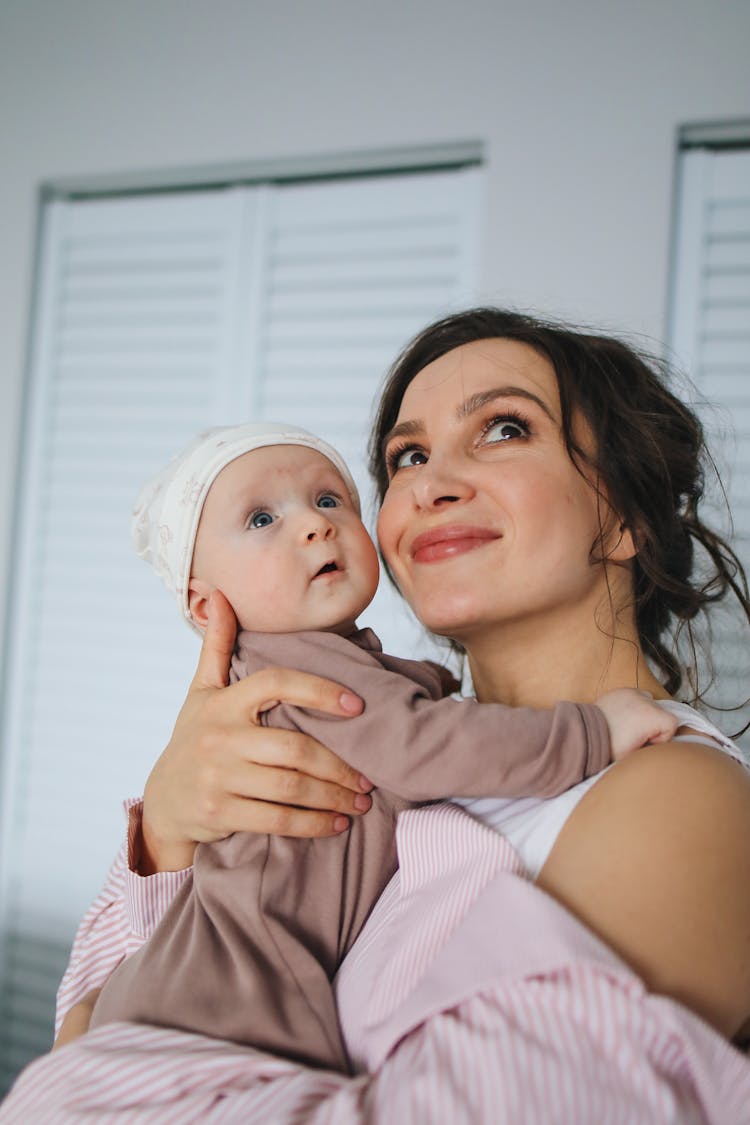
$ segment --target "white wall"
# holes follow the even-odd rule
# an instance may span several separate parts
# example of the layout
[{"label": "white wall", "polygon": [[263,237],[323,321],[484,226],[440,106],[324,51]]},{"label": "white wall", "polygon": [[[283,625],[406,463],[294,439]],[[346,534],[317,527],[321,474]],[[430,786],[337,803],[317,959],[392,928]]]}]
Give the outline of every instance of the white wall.
[{"label": "white wall", "polygon": [[471,139],[485,141],[489,164],[483,297],[658,337],[663,335],[675,129],[684,122],[750,116],[750,5],[744,0],[567,0],[316,0],[129,0],[3,0],[0,9],[0,100],[2,253],[0,257],[0,590],[4,585],[32,267],[36,188],[50,178]]}]

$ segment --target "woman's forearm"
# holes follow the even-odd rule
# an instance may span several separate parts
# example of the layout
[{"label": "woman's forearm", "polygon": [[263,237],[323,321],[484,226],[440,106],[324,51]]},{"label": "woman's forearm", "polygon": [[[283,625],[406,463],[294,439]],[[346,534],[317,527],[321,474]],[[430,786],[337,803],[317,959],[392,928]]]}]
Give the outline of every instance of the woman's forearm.
[{"label": "woman's forearm", "polygon": [[83,917],[76,934],[67,967],[57,992],[55,1034],[59,1034],[62,1023],[69,1010],[94,988],[99,987],[126,953],[129,928],[125,897],[128,842],[124,842],[107,876],[104,886]]},{"label": "woman's forearm", "polygon": [[126,805],[128,816],[128,834],[107,876],[104,886],[85,915],[77,931],[68,965],[58,990],[56,1017],[56,1035],[69,1010],[93,989],[99,988],[122,959],[136,950],[152,933],[189,871],[163,872],[144,879],[135,866],[140,829],[142,807],[140,801],[128,801]]},{"label": "woman's forearm", "polygon": [[97,988],[92,990],[86,994],[68,1010],[63,1019],[53,1045],[53,1051],[69,1044],[87,1032],[95,1004],[101,990]]}]

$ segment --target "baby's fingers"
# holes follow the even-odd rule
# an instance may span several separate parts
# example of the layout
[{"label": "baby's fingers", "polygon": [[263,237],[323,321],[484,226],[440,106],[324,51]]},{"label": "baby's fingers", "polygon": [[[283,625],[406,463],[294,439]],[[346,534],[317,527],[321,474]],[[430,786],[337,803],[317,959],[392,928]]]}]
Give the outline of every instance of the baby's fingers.
[{"label": "baby's fingers", "polygon": [[674,736],[680,725],[680,721],[672,715],[659,709],[660,713],[656,721],[654,731],[648,739],[649,743],[662,743],[669,742]]}]

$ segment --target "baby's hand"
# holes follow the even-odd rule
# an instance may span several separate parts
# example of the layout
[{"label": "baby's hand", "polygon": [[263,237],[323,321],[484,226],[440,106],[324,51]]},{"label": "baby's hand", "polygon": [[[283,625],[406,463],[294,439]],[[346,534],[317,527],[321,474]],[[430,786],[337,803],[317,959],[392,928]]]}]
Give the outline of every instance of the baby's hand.
[{"label": "baby's hand", "polygon": [[666,742],[672,738],[681,722],[671,714],[655,704],[648,694],[632,688],[622,688],[605,693],[596,700],[596,705],[603,711],[609,728],[612,759],[618,761],[633,750],[650,743]]}]

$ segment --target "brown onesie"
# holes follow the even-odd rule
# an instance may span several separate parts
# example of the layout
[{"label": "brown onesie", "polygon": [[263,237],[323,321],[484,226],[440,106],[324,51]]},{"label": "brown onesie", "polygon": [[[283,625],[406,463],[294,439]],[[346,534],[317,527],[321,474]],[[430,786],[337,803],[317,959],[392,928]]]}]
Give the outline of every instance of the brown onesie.
[{"label": "brown onesie", "polygon": [[365,628],[346,638],[327,632],[276,634],[240,633],[232,665],[232,682],[268,666],[293,667],[338,681],[365,699],[363,714],[344,720],[282,703],[263,715],[265,724],[310,733],[375,782],[372,808],[336,838],[304,839],[237,833],[217,843],[197,845],[192,876],[181,887],[149,941],[114,971],[95,1006],[91,1027],[118,1019],[167,1026],[232,1040],[312,1065],[348,1072],[350,1068],[339,1030],[331,980],[397,866],[394,832],[397,814],[411,804],[451,796],[553,796],[605,767],[611,754],[604,714],[595,706],[564,703],[545,711],[441,698],[440,678],[430,666],[385,655],[375,635]]}]

